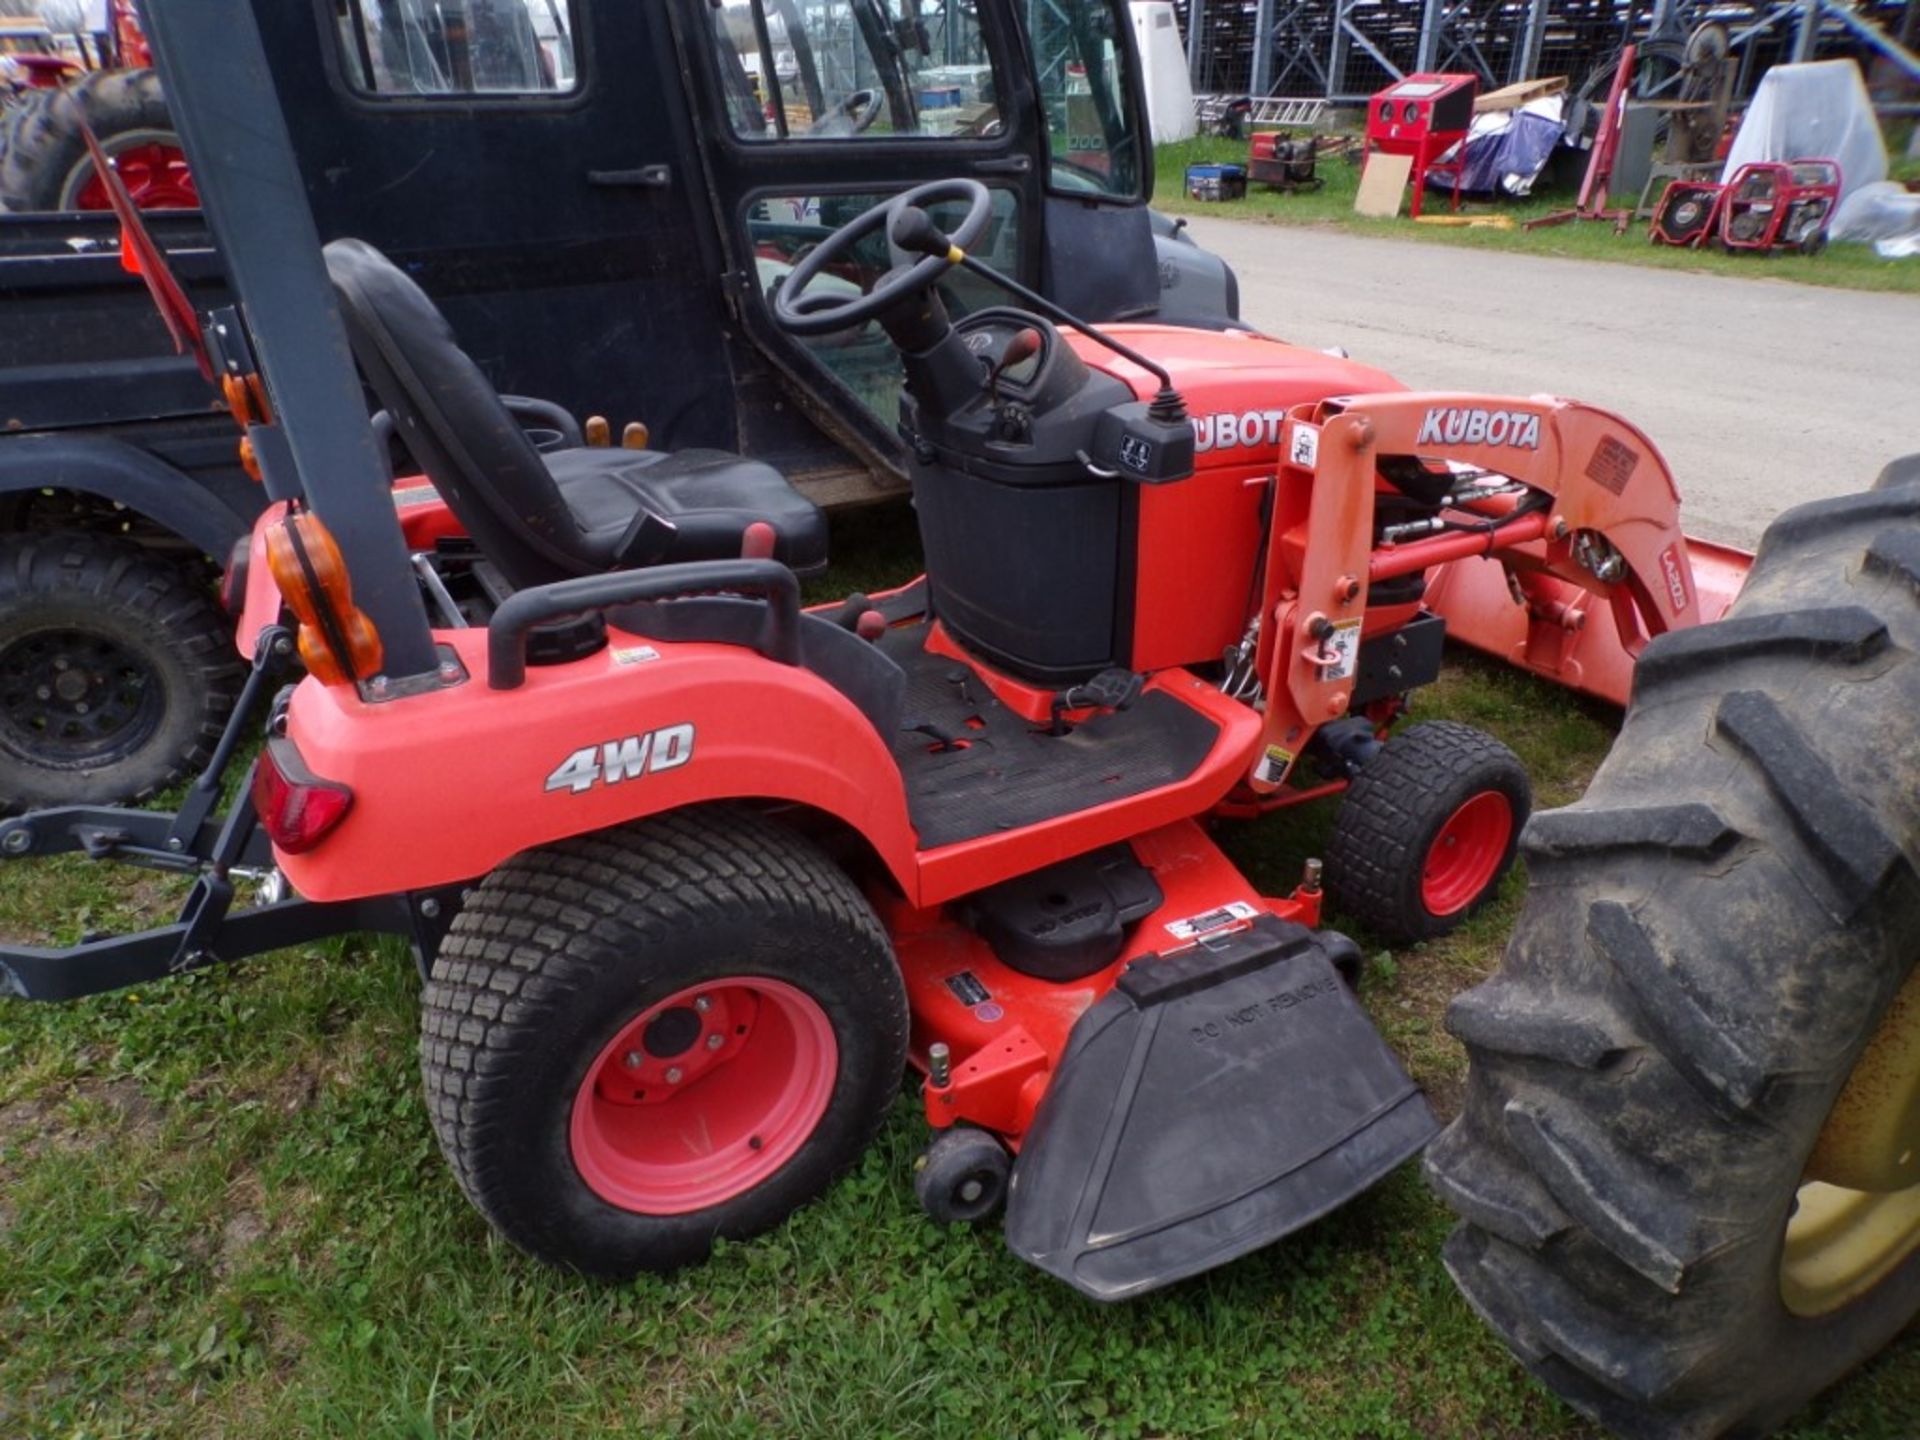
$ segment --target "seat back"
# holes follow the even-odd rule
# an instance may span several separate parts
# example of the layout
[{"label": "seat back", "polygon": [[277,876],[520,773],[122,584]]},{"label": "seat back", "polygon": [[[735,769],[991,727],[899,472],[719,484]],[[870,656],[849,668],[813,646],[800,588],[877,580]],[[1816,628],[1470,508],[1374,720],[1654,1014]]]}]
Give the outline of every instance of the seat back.
[{"label": "seat back", "polygon": [[373,246],[357,239],[340,239],[324,247],[325,263],[341,304],[350,344],[365,378],[391,416],[403,443],[481,550],[515,588],[523,588],[601,570],[585,544],[580,528],[542,459],[476,364],[458,345],[444,316],[416,283]]}]

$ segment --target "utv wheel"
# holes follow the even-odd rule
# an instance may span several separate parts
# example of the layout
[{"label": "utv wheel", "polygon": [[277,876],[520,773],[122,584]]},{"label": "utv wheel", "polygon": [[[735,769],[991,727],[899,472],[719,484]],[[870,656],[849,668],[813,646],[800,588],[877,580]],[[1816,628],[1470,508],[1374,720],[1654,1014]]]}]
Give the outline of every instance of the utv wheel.
[{"label": "utv wheel", "polygon": [[930,1217],[941,1224],[969,1224],[984,1221],[1000,1211],[1006,1199],[1012,1162],[1005,1146],[992,1135],[973,1127],[961,1126],[939,1133],[915,1166],[915,1194]]},{"label": "utv wheel", "polygon": [[437,1137],[469,1198],[507,1239],[546,1262],[613,1278],[703,1260],[716,1237],[744,1238],[769,1228],[818,1195],[865,1151],[897,1093],[905,1056],[907,1005],[896,963],[876,917],[851,881],[809,841],[745,810],[717,809],[679,813],[522,854],[480,883],[452,925],[425,992],[421,1063]]},{"label": "utv wheel", "polygon": [[1512,863],[1519,834],[1529,812],[1532,797],[1524,768],[1508,748],[1483,732],[1456,722],[1433,720],[1394,736],[1361,770],[1342,799],[1327,852],[1327,886],[1332,903],[1380,937],[1396,943],[1411,943],[1449,933],[1494,892]]},{"label": "utv wheel", "polygon": [[16,211],[108,210],[108,197],[87,150],[81,123],[88,125],[114,164],[133,201],[143,210],[197,207],[197,193],[154,70],[134,70],[91,73],[71,86],[34,94],[10,126],[7,148],[0,158],[0,200]]},{"label": "utv wheel", "polygon": [[1446,1263],[1473,1307],[1573,1407],[1625,1435],[1702,1437],[1763,1433],[1889,1341],[1920,1309],[1920,807],[1920,483],[1793,509],[1771,526],[1743,593],[1724,621],[1657,640],[1641,658],[1623,731],[1580,803],[1536,818],[1526,838],[1532,889],[1499,973],[1455,1002],[1447,1019],[1471,1060],[1465,1111],[1428,1153],[1429,1180],[1464,1221],[1446,1245]]},{"label": "utv wheel", "polygon": [[142,800],[205,765],[237,698],[245,674],[233,646],[231,624],[221,616],[208,591],[182,568],[126,541],[92,535],[32,535],[0,536],[0,808]]}]

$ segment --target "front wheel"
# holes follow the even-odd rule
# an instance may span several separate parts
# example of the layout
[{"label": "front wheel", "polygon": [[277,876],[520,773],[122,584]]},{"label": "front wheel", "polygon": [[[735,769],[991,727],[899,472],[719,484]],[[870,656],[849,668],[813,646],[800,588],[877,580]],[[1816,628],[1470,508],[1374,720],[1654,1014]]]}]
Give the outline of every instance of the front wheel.
[{"label": "front wheel", "polygon": [[684,811],[515,856],[478,886],[451,927],[425,992],[422,1067],[435,1131],[469,1198],[507,1239],[546,1262],[613,1278],[702,1261],[716,1237],[743,1238],[771,1227],[817,1196],[864,1152],[896,1094],[905,1059],[908,1008],[896,963],[876,917],[850,879],[807,839],[742,809]]},{"label": "front wheel", "polygon": [[1333,904],[1380,937],[1395,943],[1413,943],[1447,934],[1493,894],[1512,863],[1519,835],[1531,807],[1531,791],[1523,766],[1505,745],[1475,728],[1448,720],[1418,725],[1392,738],[1362,767],[1340,804],[1327,854],[1327,885]]}]

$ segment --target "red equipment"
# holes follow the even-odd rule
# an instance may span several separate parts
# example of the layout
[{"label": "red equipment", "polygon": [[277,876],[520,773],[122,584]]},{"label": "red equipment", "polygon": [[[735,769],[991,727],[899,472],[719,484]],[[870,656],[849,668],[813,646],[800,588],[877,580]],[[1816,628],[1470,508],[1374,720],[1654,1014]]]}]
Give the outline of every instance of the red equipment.
[{"label": "red equipment", "polygon": [[1726,188],[1725,184],[1674,179],[1669,182],[1656,205],[1649,229],[1649,242],[1697,249],[1715,238]]},{"label": "red equipment", "polygon": [[[1452,174],[1454,184],[1451,208],[1458,210],[1465,141],[1470,129],[1479,82],[1477,75],[1422,73],[1408,76],[1369,99],[1366,150],[1411,156],[1412,217],[1420,217],[1428,173]],[[1441,158],[1458,145],[1462,153],[1447,161]]]},{"label": "red equipment", "polygon": [[1251,182],[1290,192],[1317,190],[1323,182],[1316,172],[1317,146],[1311,134],[1294,137],[1282,132],[1258,132],[1250,137],[1247,173]]},{"label": "red equipment", "polygon": [[1826,244],[1826,226],[1838,202],[1842,179],[1838,163],[1827,159],[1800,159],[1787,162],[1757,162],[1743,165],[1728,184],[1720,202],[1719,241],[1727,250],[1794,248],[1807,255],[1817,254]]},{"label": "red equipment", "polygon": [[1580,220],[1612,219],[1618,233],[1623,233],[1633,218],[1633,206],[1610,211],[1606,204],[1625,114],[1625,103],[1632,83],[1638,49],[1633,43],[1624,46],[1611,84],[1593,144],[1588,165],[1573,209],[1555,212],[1528,222],[1523,228],[1530,230]]}]

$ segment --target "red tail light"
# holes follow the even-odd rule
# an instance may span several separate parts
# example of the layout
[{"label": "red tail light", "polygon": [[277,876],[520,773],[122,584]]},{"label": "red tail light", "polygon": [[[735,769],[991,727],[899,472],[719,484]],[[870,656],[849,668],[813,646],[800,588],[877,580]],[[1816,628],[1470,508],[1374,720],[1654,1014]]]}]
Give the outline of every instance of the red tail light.
[{"label": "red tail light", "polygon": [[252,793],[255,808],[275,846],[286,853],[301,854],[318,844],[348,815],[354,796],[348,787],[313,776],[290,739],[278,736],[269,739],[260,757],[253,780]]}]

